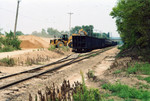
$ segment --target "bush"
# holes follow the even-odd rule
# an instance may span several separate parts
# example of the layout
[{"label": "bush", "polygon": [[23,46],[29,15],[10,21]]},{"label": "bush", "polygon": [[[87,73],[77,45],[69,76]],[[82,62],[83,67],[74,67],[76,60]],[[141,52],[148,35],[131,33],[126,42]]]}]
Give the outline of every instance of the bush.
[{"label": "bush", "polygon": [[11,32],[9,33],[6,32],[6,38],[4,38],[4,43],[2,43],[6,46],[11,46],[17,49],[21,49],[20,48],[21,41],[19,40],[18,39],[15,35],[15,38],[13,32],[9,31]]},{"label": "bush", "polygon": [[4,58],[0,60],[0,63],[3,65],[10,66],[14,66],[15,64],[15,62],[13,58]]},{"label": "bush", "polygon": [[2,48],[1,48],[0,52],[8,52],[16,50],[16,49],[11,46],[6,46]]},{"label": "bush", "polygon": [[[6,32],[5,35],[6,33],[6,37],[2,38],[4,37],[0,37],[0,52],[9,52],[10,51],[22,49],[20,47],[21,41],[17,39],[19,38],[15,37],[14,36],[13,32],[9,31],[11,32],[9,33]],[[4,46],[5,47],[1,47],[2,43]]]}]

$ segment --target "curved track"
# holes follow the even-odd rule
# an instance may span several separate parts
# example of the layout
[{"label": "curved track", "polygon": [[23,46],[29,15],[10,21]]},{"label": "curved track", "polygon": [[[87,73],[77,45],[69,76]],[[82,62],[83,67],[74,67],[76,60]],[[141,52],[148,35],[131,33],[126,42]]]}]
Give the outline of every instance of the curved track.
[{"label": "curved track", "polygon": [[89,58],[97,55],[114,47],[108,47],[110,48],[105,48],[101,50],[88,53],[79,54],[77,57],[70,58],[68,58],[72,56],[70,55],[68,56],[55,62],[41,66],[37,67],[33,69],[28,70],[21,72],[5,76],[0,78],[0,90],[16,84],[17,84],[26,80],[28,80],[32,78],[37,77],[41,75],[46,74],[46,73],[55,71],[63,67],[70,65],[74,63],[76,63],[85,59],[88,59]]}]

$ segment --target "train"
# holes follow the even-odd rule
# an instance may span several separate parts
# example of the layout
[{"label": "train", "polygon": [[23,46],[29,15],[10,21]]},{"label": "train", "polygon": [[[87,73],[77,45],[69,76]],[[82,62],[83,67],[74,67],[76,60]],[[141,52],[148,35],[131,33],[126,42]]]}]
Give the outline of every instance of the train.
[{"label": "train", "polygon": [[109,39],[101,38],[90,37],[92,36],[79,35],[81,36],[72,36],[72,43],[73,41],[72,45],[73,43],[72,51],[75,52],[86,52],[91,51],[95,49],[105,48],[106,47],[118,45],[116,44],[118,43]]}]

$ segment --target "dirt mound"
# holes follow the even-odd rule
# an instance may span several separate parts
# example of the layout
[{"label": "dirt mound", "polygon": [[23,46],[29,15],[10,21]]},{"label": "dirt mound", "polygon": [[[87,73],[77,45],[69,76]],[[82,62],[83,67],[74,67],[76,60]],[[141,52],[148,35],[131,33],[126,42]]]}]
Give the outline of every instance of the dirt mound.
[{"label": "dirt mound", "polygon": [[31,35],[25,35],[17,37],[22,41],[20,47],[23,49],[38,48],[48,48],[49,46],[49,42],[48,42],[44,40],[39,37]]}]

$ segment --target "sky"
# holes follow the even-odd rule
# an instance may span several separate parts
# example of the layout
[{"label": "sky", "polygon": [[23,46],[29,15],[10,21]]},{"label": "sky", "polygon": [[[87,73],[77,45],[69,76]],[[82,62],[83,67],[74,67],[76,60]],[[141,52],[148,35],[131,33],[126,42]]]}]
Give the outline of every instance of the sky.
[{"label": "sky", "polygon": [[[18,20],[17,29],[19,31],[21,31],[26,34],[30,34],[34,31],[38,31],[38,32],[42,30],[42,28],[46,29],[50,27],[57,29],[60,31],[65,30],[63,31],[68,31],[69,29],[69,12],[72,12],[71,27],[86,25],[93,25],[94,27],[94,31],[97,32],[111,32],[113,37],[119,37],[119,36],[115,22],[115,19],[114,19],[109,15],[112,10],[112,9],[116,4],[117,0],[21,0],[19,10]],[[3,28],[3,31],[7,31],[14,30],[15,19],[16,13],[17,4],[17,0],[0,0],[0,28]]]}]

